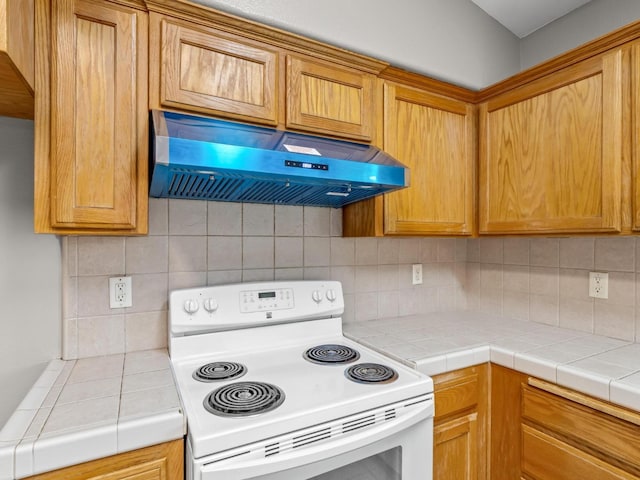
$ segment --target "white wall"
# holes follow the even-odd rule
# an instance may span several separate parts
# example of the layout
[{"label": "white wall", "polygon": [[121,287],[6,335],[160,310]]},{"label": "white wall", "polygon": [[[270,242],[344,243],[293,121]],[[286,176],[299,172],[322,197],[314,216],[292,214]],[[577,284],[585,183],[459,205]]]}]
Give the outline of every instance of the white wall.
[{"label": "white wall", "polygon": [[594,0],[542,28],[521,40],[521,64],[522,70],[528,68],[630,23],[640,18],[640,0]]},{"label": "white wall", "polygon": [[53,235],[34,235],[33,230],[33,122],[0,117],[0,336],[0,382],[2,393],[0,397],[0,428],[7,419],[40,374],[49,360],[60,356],[61,265],[59,240]]},{"label": "white wall", "polygon": [[275,26],[390,62],[390,64],[477,90],[516,73],[519,69],[519,39],[469,0],[398,0],[394,1],[372,0],[325,0],[321,1],[279,0],[196,0],[200,3]]}]

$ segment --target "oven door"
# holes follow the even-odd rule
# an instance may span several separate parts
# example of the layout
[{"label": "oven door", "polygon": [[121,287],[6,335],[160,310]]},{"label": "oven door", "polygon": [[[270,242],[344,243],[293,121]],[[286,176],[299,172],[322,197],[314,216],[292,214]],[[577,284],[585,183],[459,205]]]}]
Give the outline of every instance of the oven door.
[{"label": "oven door", "polygon": [[400,403],[309,428],[291,434],[200,459],[190,461],[191,451],[187,452],[188,480],[350,480],[430,480],[432,476],[433,428],[433,399],[431,395],[407,404]]}]

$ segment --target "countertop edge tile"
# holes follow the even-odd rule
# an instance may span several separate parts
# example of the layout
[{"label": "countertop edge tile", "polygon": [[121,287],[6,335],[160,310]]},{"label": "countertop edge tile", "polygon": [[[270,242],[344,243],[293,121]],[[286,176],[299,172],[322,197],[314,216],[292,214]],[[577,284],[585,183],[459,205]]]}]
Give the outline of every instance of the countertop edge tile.
[{"label": "countertop edge tile", "polygon": [[29,476],[33,474],[33,450],[34,444],[33,440],[21,442],[15,449],[14,468],[14,473],[16,478],[20,478]]},{"label": "countertop edge tile", "polygon": [[18,443],[8,442],[0,442],[0,480],[12,480],[15,478],[14,471],[14,464],[15,450]]},{"label": "countertop edge tile", "polygon": [[590,372],[568,365],[559,365],[557,368],[557,384],[561,385],[606,401],[610,401],[610,396],[609,387],[611,382],[610,378]]},{"label": "countertop edge tile", "polygon": [[515,369],[514,362],[515,364],[515,352],[509,349],[503,347],[491,345],[490,350],[490,361],[497,364],[511,369]]},{"label": "countertop edge tile", "polygon": [[640,412],[640,388],[614,380],[610,384],[610,400],[611,402]]},{"label": "countertop edge tile", "polygon": [[184,420],[184,415],[179,410],[174,410],[150,417],[130,419],[118,423],[117,430],[117,445],[118,453],[129,451],[145,447],[149,445],[175,440],[183,437],[186,433],[186,424]]},{"label": "countertop edge tile", "polygon": [[46,472],[113,455],[117,453],[117,427],[116,422],[108,425],[60,435],[37,439],[33,447],[33,474]]}]

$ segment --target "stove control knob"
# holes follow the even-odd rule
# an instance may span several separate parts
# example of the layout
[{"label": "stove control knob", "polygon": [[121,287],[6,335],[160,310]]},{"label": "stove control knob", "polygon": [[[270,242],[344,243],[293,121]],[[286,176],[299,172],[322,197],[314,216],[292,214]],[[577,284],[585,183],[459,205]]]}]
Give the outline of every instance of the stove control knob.
[{"label": "stove control knob", "polygon": [[333,303],[336,299],[337,297],[335,292],[333,289],[329,289],[326,293],[326,297],[329,301]]},{"label": "stove control knob", "polygon": [[192,299],[189,299],[185,301],[184,305],[184,309],[187,313],[192,314],[198,311],[199,307],[199,305],[197,301]]},{"label": "stove control knob", "polygon": [[208,298],[204,300],[204,307],[207,312],[211,313],[215,312],[218,308],[218,302],[213,298]]},{"label": "stove control knob", "polygon": [[320,291],[319,290],[315,290],[314,292],[313,290],[312,297],[313,301],[319,304],[322,300],[322,296]]}]

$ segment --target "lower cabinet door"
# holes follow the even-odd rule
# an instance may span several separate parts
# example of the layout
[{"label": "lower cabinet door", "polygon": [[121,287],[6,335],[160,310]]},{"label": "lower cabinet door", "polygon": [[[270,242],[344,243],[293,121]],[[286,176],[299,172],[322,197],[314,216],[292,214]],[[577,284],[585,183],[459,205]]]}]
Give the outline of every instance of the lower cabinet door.
[{"label": "lower cabinet door", "polygon": [[522,425],[522,465],[523,473],[536,480],[626,480],[637,479],[639,478],[585,452],[526,425]]},{"label": "lower cabinet door", "polygon": [[478,435],[477,414],[475,412],[468,415],[450,420],[434,427],[434,480],[477,480],[477,468],[476,464]]}]

